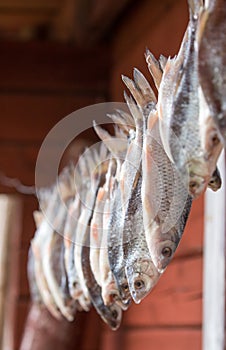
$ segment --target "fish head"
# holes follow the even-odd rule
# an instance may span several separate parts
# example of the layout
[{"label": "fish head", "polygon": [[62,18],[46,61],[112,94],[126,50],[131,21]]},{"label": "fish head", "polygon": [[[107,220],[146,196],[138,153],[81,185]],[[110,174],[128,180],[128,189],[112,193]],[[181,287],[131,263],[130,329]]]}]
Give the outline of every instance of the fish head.
[{"label": "fish head", "polygon": [[174,227],[170,229],[170,231],[163,234],[161,231],[161,226],[157,228],[155,232],[153,232],[152,240],[150,241],[148,246],[152,260],[159,273],[162,273],[168,265],[172,259],[177,247],[179,243],[179,237],[177,233],[177,231]]},{"label": "fish head", "polygon": [[129,306],[129,303],[128,305],[122,301],[118,290],[116,286],[115,281],[113,281],[107,285],[102,286],[102,297],[105,305],[108,306],[113,304],[117,304],[122,310],[127,310]]},{"label": "fish head", "polygon": [[119,327],[121,323],[122,315],[122,311],[120,307],[118,305],[114,304],[108,307],[103,304],[102,306],[100,315],[104,321],[105,322],[109,325],[112,330],[117,330]]},{"label": "fish head", "polygon": [[129,305],[131,301],[131,296],[128,281],[126,277],[125,268],[123,268],[115,274],[115,276],[117,285],[119,294],[122,301],[124,305]]},{"label": "fish head", "polygon": [[159,279],[160,275],[158,271],[153,263],[151,259],[144,259],[140,258],[128,266],[126,269],[126,273],[127,277],[132,298],[133,298],[134,302],[138,304],[145,296],[149,294],[152,289]]},{"label": "fish head", "polygon": [[211,190],[215,192],[216,191],[221,188],[222,182],[221,176],[219,171],[217,167],[212,175],[210,180],[208,184],[208,187],[212,189]]},{"label": "fish head", "polygon": [[200,194],[204,192],[208,184],[210,177],[212,174],[209,173],[209,169],[208,164],[205,159],[203,155],[199,157],[195,158],[189,160],[189,161],[186,165],[186,170],[188,174],[188,183],[187,185],[189,194],[194,198],[198,197]]},{"label": "fish head", "polygon": [[209,168],[209,174],[213,174],[215,167],[216,169],[216,164],[222,149],[222,144],[220,140],[219,130],[215,122],[213,113],[208,105],[204,96],[202,88],[200,86],[198,91],[199,95],[200,108],[199,119],[199,123],[200,137],[201,147],[203,150],[205,159],[208,164]]}]

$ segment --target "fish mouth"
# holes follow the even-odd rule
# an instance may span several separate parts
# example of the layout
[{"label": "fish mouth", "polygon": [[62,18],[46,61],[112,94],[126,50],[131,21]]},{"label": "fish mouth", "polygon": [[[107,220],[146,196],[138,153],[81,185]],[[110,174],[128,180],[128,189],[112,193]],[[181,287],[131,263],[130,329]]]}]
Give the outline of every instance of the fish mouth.
[{"label": "fish mouth", "polygon": [[102,296],[104,303],[107,306],[111,306],[109,305],[115,304],[119,306],[123,311],[127,310],[130,304],[130,302],[123,302],[123,301],[120,297],[118,290],[112,289],[107,291],[102,295]]},{"label": "fish mouth", "polygon": [[112,330],[117,330],[119,327],[121,323],[122,316],[122,312],[121,308],[116,305],[114,305],[110,310],[109,308],[110,313],[110,317],[107,317],[108,321],[109,324]]},{"label": "fish mouth", "polygon": [[207,162],[205,162],[202,158],[200,159],[196,159],[189,161],[186,165],[187,172],[188,176],[188,191],[190,195],[194,198],[198,197],[202,192],[204,192],[207,187],[210,178],[208,166]]}]

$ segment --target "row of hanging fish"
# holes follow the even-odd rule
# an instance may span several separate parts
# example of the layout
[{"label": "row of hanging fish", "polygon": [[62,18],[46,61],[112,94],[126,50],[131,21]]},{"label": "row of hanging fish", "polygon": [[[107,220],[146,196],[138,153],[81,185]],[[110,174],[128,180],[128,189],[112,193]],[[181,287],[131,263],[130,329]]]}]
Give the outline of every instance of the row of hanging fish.
[{"label": "row of hanging fish", "polygon": [[39,190],[40,211],[34,213],[37,229],[31,244],[29,256],[28,271],[32,296],[35,301],[43,303],[55,318],[66,317],[69,321],[73,320],[77,311],[88,311],[92,305],[104,321],[113,329],[118,329],[123,313],[133,302],[138,303],[149,294],[170,262],[181,239],[191,207],[193,199],[199,196],[208,186],[215,191],[221,186],[221,179],[216,164],[226,139],[225,58],[226,52],[222,46],[226,33],[216,33],[215,24],[219,14],[219,6],[222,2],[222,12],[226,10],[226,5],[221,1],[203,2],[199,0],[189,0],[190,19],[178,55],[168,59],[161,55],[158,61],[148,50],[145,56],[151,76],[158,91],[157,98],[146,78],[135,68],[133,80],[123,76],[123,81],[130,92],[130,97],[125,93],[125,99],[129,112],[117,110],[111,117],[115,131],[114,136],[94,122],[94,129],[102,141],[101,146],[88,149],[81,156],[76,166],[70,164],[60,175],[55,185],[50,189]]}]

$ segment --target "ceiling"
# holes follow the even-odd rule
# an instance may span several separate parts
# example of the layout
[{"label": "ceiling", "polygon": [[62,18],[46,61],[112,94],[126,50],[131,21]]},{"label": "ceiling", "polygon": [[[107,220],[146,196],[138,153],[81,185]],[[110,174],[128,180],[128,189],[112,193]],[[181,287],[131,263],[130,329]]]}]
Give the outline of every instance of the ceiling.
[{"label": "ceiling", "polygon": [[115,23],[125,10],[135,0],[121,0],[119,1],[111,0],[34,0],[0,0],[0,40],[22,40],[24,41],[33,39],[52,40],[67,42],[74,42],[82,46],[97,43],[107,36]]}]

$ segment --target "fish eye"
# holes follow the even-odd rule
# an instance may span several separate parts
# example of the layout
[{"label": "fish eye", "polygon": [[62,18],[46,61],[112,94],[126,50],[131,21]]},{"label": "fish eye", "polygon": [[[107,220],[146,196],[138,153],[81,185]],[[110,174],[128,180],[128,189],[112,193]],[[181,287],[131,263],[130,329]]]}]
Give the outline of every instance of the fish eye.
[{"label": "fish eye", "polygon": [[75,289],[77,286],[77,282],[74,281],[72,285]]},{"label": "fish eye", "polygon": [[138,290],[143,288],[144,286],[145,285],[143,280],[136,280],[134,283],[134,285],[135,289],[139,289]]},{"label": "fish eye", "polygon": [[194,189],[197,185],[195,181],[191,181],[189,185],[191,189],[192,187]]},{"label": "fish eye", "polygon": [[115,310],[113,310],[112,313],[112,317],[115,319],[117,319],[118,315],[118,312]]},{"label": "fish eye", "polygon": [[220,141],[217,135],[215,134],[212,138],[212,143],[214,146],[218,145]]},{"label": "fish eye", "polygon": [[162,250],[162,255],[165,257],[170,257],[172,254],[172,249],[169,247],[164,247]]},{"label": "fish eye", "polygon": [[122,285],[122,288],[126,293],[129,289],[129,285],[126,283]]}]

